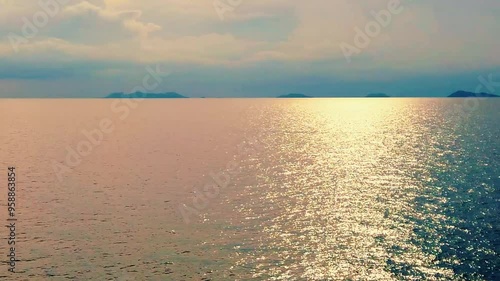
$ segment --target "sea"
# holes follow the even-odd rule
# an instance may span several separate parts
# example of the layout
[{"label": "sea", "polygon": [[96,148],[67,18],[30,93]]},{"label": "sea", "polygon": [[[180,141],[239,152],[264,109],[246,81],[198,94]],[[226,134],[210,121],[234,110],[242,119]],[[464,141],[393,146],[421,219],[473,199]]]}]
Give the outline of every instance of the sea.
[{"label": "sea", "polygon": [[[0,99],[0,221],[6,226],[0,229],[0,280],[393,280],[500,280],[500,99],[416,98],[313,98],[301,99]],[[13,194],[8,189],[13,181],[16,186]],[[14,210],[9,208],[8,202],[15,202]],[[10,226],[15,221],[14,237]]]}]

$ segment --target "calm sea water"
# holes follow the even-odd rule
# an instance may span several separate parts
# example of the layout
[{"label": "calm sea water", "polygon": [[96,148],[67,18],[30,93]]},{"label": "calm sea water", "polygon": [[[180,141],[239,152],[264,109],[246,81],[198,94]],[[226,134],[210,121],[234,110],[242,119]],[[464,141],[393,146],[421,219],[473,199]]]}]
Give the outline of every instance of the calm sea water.
[{"label": "calm sea water", "polygon": [[499,176],[500,100],[428,99],[193,99],[189,100],[149,100],[127,104],[119,100],[0,100],[0,179],[5,190],[1,194],[0,220],[7,222],[7,166],[17,167],[17,214],[16,275],[7,271],[7,228],[1,230],[0,250],[1,256],[0,279],[11,280],[410,280],[500,280]]}]

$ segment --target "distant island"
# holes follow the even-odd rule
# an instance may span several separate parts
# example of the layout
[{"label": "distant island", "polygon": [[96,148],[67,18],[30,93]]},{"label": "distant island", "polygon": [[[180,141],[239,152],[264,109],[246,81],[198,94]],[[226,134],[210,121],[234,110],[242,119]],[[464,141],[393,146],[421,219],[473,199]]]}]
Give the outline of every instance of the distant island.
[{"label": "distant island", "polygon": [[483,98],[495,98],[500,97],[500,96],[492,94],[484,93],[478,93],[463,91],[458,91],[448,96],[448,97],[457,98],[478,97]]},{"label": "distant island", "polygon": [[[189,98],[187,97],[175,92],[155,93],[148,93],[138,92],[127,94],[120,92],[116,93],[112,93],[103,98],[111,98],[115,99],[124,98],[131,98],[160,99],[166,99],[185,98]],[[448,97],[453,98],[467,98],[471,97],[486,98],[496,98],[500,96],[492,94],[486,93],[478,93],[463,91],[458,91],[448,96]],[[313,96],[309,96],[301,93],[291,93],[288,94],[277,96],[277,98],[313,98]],[[392,97],[384,93],[370,93],[364,97],[371,98],[385,98]],[[329,95],[331,96],[321,96],[324,97],[341,97],[339,96]],[[205,96],[200,98],[206,98]]]},{"label": "distant island", "polygon": [[309,98],[311,97],[303,94],[297,93],[289,93],[291,94],[281,95],[277,97],[280,98]]},{"label": "distant island", "polygon": [[372,94],[369,94],[365,97],[375,98],[390,97],[390,96],[384,93],[370,93]]},{"label": "distant island", "polygon": [[188,98],[175,92],[157,93],[150,93],[136,92],[134,93],[127,94],[123,93],[112,93],[105,97],[106,98],[142,98],[153,99],[174,98]]}]

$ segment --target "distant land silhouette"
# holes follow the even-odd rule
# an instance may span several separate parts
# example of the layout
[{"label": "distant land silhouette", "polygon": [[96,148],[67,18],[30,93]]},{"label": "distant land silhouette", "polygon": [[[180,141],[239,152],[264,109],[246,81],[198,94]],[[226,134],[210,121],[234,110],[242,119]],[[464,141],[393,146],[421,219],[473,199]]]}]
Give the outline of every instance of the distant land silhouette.
[{"label": "distant land silhouette", "polygon": [[384,93],[370,93],[372,94],[368,94],[366,97],[378,98],[385,97],[390,97],[390,96]]},{"label": "distant land silhouette", "polygon": [[121,93],[112,93],[105,97],[106,98],[145,98],[149,99],[168,98],[189,98],[187,97],[179,94],[175,92],[157,93],[148,93],[136,92],[134,93],[129,94]]},{"label": "distant land silhouette", "polygon": [[[291,94],[281,95],[277,97],[279,98],[312,98],[315,96],[310,96],[300,93],[289,93]],[[381,98],[382,97],[390,97],[389,95],[382,93],[371,93],[373,94],[369,94],[365,97]],[[326,96],[322,96],[317,98],[335,98],[340,97],[344,98],[344,96],[333,95],[330,95]],[[357,97],[352,97],[355,98]]]},{"label": "distant land silhouette", "polygon": [[458,91],[448,96],[448,97],[457,98],[475,97],[488,98],[495,98],[500,97],[500,96],[492,94],[484,93],[478,93],[463,91]]},{"label": "distant land silhouette", "polygon": [[277,97],[279,98],[309,98],[312,96],[308,96],[300,93],[289,93],[291,94],[281,95]]},{"label": "distant land silhouette", "polygon": [[[139,92],[127,94],[120,92],[115,93],[111,93],[104,98],[139,98],[154,99],[189,98],[187,97],[175,92],[155,93],[147,93]],[[478,93],[463,91],[458,91],[454,93],[446,96],[452,98],[467,98],[471,97],[488,98],[495,98],[500,96],[492,94],[486,93]],[[315,96],[310,96],[305,94],[299,93],[291,93],[283,95],[277,96],[277,98],[312,98]],[[392,97],[384,93],[370,93],[364,97],[373,98],[385,98]],[[342,97],[344,96],[330,95],[328,96],[322,96],[318,98],[331,98]],[[200,98],[206,98],[205,96]]]}]

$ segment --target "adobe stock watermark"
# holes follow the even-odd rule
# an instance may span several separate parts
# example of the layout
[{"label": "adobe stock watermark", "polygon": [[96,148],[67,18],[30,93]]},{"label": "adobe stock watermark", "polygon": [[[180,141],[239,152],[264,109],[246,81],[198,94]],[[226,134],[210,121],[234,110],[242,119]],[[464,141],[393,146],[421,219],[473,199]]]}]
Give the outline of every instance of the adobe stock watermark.
[{"label": "adobe stock watermark", "polygon": [[[189,224],[191,222],[190,215],[200,216],[202,211],[206,209],[214,199],[220,195],[220,191],[228,186],[233,178],[238,174],[238,164],[236,160],[233,160],[227,163],[225,170],[215,173],[211,172],[209,175],[212,180],[204,186],[202,190],[198,189],[193,190],[194,196],[192,199],[192,205],[189,205],[181,203],[178,205],[178,209],[183,219],[185,224]],[[251,157],[255,157],[260,151],[264,150],[266,143],[262,142],[262,137],[258,136],[247,140],[239,144],[237,155],[243,155]]]},{"label": "adobe stock watermark", "polygon": [[234,10],[240,6],[243,2],[243,0],[214,0],[213,5],[213,6],[221,21],[225,21],[225,14],[228,12],[234,12]]},{"label": "adobe stock watermark", "polygon": [[[107,134],[111,134],[115,128],[115,122],[110,118],[103,118],[98,123],[96,128],[90,130],[84,129],[81,130],[82,138],[74,147],[70,146],[66,146],[66,155],[62,164],[52,159],[52,168],[60,183],[63,181],[63,175],[71,171],[71,169],[80,165],[85,157],[89,156],[95,148],[101,144]],[[131,97],[114,99],[110,105],[110,109],[113,114],[117,115],[119,120],[123,121],[129,117],[131,110],[137,108],[140,102],[144,101],[144,94],[148,92],[157,89],[163,81],[163,79],[171,74],[170,72],[162,72],[157,64],[156,69],[154,69],[149,66],[146,67],[147,74],[143,77],[141,85],[133,88]]]},{"label": "adobe stock watermark", "polygon": [[392,22],[394,16],[399,14],[404,11],[404,7],[401,2],[401,0],[390,0],[387,5],[387,8],[379,11],[379,12],[372,11],[369,13],[373,16],[374,20],[368,22],[363,29],[356,27],[354,28],[355,33],[353,41],[353,45],[342,41],[340,47],[344,56],[349,64],[353,55],[358,55],[372,43],[372,39],[380,35],[382,31],[382,29],[388,27]]},{"label": "adobe stock watermark", "polygon": [[40,9],[33,14],[31,18],[23,17],[22,19],[23,23],[20,34],[9,31],[8,38],[13,49],[17,53],[19,52],[19,48],[22,44],[26,44],[38,34],[40,30],[46,27],[50,20],[52,18],[56,17],[62,9],[62,6],[68,4],[69,0],[40,0],[37,2]]},{"label": "adobe stock watermark", "polygon": [[[463,104],[455,106],[454,110],[461,116],[469,116],[466,114],[477,110],[480,104],[479,101],[485,97],[480,94],[497,94],[496,90],[500,87],[500,81],[494,81],[495,73],[489,73],[486,77],[482,75],[478,76],[477,80],[479,82],[475,89],[476,96],[467,98],[464,99]],[[497,76],[500,77],[500,73],[496,73]]]},{"label": "adobe stock watermark", "polygon": [[[496,88],[500,86],[500,81],[497,82],[493,81],[494,76],[495,74],[491,73],[486,77],[482,76],[478,77],[479,84],[477,86],[475,90],[476,94],[482,93],[486,88],[487,92],[487,93],[494,94],[496,94]],[[496,75],[500,77],[500,73],[495,73],[497,74]]]}]

